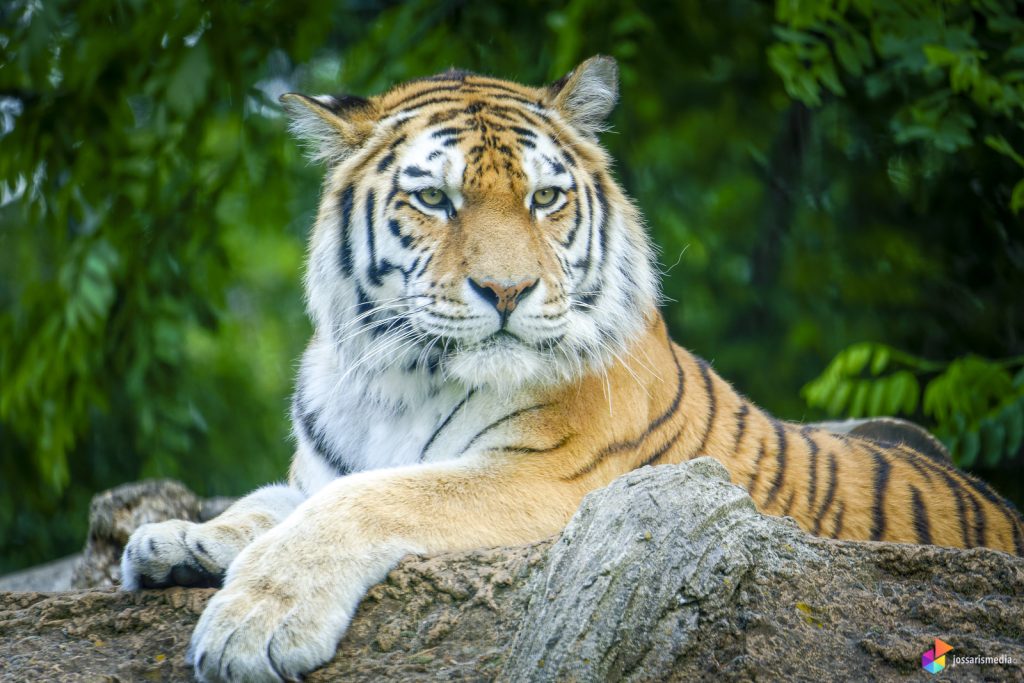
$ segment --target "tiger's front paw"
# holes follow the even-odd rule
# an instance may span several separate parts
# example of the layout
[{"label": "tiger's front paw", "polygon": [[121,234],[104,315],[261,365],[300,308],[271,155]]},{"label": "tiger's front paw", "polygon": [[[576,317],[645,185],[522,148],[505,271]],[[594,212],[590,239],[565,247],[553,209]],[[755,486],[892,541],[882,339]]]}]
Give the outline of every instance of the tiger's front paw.
[{"label": "tiger's front paw", "polygon": [[220,587],[227,566],[238,552],[212,528],[182,520],[170,520],[142,525],[131,535],[123,553],[121,563],[122,589],[159,588],[175,585],[199,587]]},{"label": "tiger's front paw", "polygon": [[210,600],[193,633],[186,660],[194,666],[197,679],[202,682],[225,681],[293,681],[330,660],[350,617],[338,604],[323,604],[314,594],[300,595],[294,586],[277,581],[265,572],[255,577],[239,572]]}]

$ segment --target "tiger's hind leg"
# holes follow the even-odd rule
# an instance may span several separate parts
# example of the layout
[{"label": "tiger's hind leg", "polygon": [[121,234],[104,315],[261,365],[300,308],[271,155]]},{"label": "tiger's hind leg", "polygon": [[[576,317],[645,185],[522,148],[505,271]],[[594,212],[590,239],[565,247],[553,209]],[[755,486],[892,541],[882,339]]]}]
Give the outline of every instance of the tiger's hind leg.
[{"label": "tiger's hind leg", "polygon": [[305,496],[296,489],[282,484],[261,488],[236,502],[215,519],[200,524],[182,520],[172,520],[142,525],[134,531],[125,547],[121,560],[122,590],[166,587],[170,585],[220,587],[227,568],[239,553],[255,539],[281,522],[301,503]]}]

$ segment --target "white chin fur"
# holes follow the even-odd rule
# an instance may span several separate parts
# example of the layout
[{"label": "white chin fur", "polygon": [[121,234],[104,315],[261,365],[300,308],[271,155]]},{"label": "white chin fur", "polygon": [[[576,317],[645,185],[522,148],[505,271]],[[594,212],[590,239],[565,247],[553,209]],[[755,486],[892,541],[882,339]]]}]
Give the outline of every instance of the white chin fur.
[{"label": "white chin fur", "polygon": [[516,342],[505,342],[469,349],[463,349],[448,356],[444,362],[446,374],[457,379],[468,386],[487,387],[498,390],[515,390],[526,384],[546,383],[553,379],[552,359],[528,347]]}]

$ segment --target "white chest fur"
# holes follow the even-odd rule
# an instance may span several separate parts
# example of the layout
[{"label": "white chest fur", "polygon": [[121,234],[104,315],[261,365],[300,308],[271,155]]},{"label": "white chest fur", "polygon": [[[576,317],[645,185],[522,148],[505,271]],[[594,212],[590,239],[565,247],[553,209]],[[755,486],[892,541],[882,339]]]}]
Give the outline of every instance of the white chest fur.
[{"label": "white chest fur", "polygon": [[293,427],[298,442],[292,474],[308,496],[337,477],[353,472],[447,460],[486,450],[514,438],[510,426],[502,423],[504,417],[531,405],[530,391],[504,397],[486,389],[471,389],[425,370],[349,371],[350,362],[341,351],[315,338],[304,355],[293,407]]}]

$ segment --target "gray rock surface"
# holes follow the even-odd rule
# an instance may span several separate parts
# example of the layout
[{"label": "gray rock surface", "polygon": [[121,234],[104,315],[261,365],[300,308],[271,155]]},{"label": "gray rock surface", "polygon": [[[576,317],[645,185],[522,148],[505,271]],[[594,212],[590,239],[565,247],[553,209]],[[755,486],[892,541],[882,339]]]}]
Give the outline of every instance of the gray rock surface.
[{"label": "gray rock surface", "polygon": [[179,482],[171,480],[146,480],[136,483],[123,485],[97,495],[93,498],[90,508],[90,530],[85,549],[72,574],[71,586],[75,588],[92,588],[118,585],[120,581],[120,556],[131,533],[142,524],[173,519],[183,519],[201,523],[221,513],[233,500],[228,498],[201,499]]},{"label": "gray rock surface", "polygon": [[[1015,664],[967,664],[951,669],[957,680],[1024,680],[1024,559],[989,550],[963,551],[927,546],[827,541],[805,535],[789,520],[760,515],[744,492],[726,481],[724,469],[713,460],[699,459],[683,465],[641,469],[588,496],[565,532],[553,541],[528,546],[405,560],[365,598],[333,661],[307,678],[311,681],[451,680],[570,681],[637,680],[920,680],[920,656],[938,636],[955,648],[951,655],[1013,658]],[[127,594],[103,589],[51,594],[0,592],[0,680],[188,680],[183,654],[192,628],[212,589],[174,589]]]},{"label": "gray rock surface", "polygon": [[927,430],[915,423],[903,419],[890,417],[866,418],[814,423],[815,426],[837,433],[848,434],[885,443],[904,443],[919,451],[940,459],[951,460],[949,452],[945,445]]},{"label": "gray rock surface", "polygon": [[0,578],[0,592],[7,591],[29,591],[42,592],[65,591],[71,588],[73,574],[82,557],[81,552],[73,555],[27,569],[5,575]]}]

